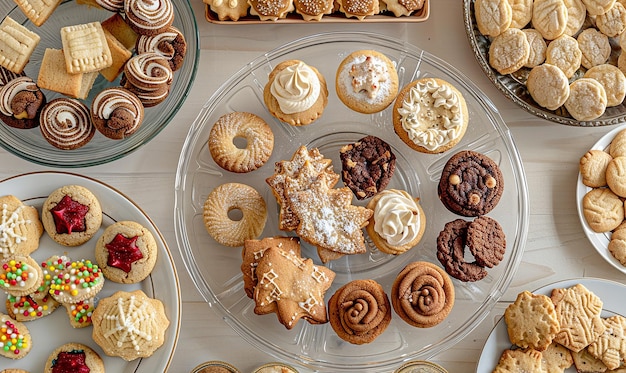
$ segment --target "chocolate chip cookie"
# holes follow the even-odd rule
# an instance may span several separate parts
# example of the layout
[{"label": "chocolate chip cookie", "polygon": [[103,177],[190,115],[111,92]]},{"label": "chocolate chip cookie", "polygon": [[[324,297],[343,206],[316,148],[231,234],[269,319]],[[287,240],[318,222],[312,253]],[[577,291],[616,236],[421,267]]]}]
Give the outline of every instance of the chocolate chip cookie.
[{"label": "chocolate chip cookie", "polygon": [[470,222],[462,219],[456,219],[456,220],[446,223],[443,230],[439,234],[437,240],[437,258],[442,264],[449,275],[465,282],[474,282],[483,279],[487,274],[487,270],[476,262],[467,262],[464,258],[467,241],[467,233]]},{"label": "chocolate chip cookie", "polygon": [[383,140],[375,136],[369,135],[352,144],[345,145],[340,150],[340,157],[342,164],[342,177],[344,184],[350,188],[355,195],[357,199],[362,200],[373,196],[386,188],[395,170],[396,158],[389,145]]},{"label": "chocolate chip cookie", "polygon": [[500,168],[492,159],[483,154],[469,150],[464,150],[453,155],[444,166],[438,186],[438,195],[443,204],[451,211],[457,214],[470,217],[487,214],[497,205],[502,195],[504,187],[503,178]]}]

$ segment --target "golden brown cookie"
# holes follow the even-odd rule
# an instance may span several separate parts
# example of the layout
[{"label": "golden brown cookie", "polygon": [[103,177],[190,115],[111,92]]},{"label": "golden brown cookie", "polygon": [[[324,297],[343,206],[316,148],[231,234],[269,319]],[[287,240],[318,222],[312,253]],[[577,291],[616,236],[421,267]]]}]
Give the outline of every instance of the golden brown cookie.
[{"label": "golden brown cookie", "polygon": [[510,341],[521,348],[532,348],[539,351],[546,350],[559,330],[560,326],[554,306],[550,297],[540,294],[534,294],[528,291],[524,291],[519,293],[514,303],[510,304],[505,311],[504,316]]},{"label": "golden brown cookie", "polygon": [[571,351],[558,343],[551,343],[546,350],[542,351],[542,365],[544,372],[557,373],[562,373],[573,365],[573,359]]},{"label": "golden brown cookie", "polygon": [[606,106],[609,107],[620,105],[626,96],[626,78],[619,68],[611,64],[606,63],[594,66],[585,72],[584,77],[587,78],[592,78],[598,81],[604,87],[607,98],[607,102]]},{"label": "golden brown cookie", "polygon": [[599,359],[590,354],[586,348],[580,351],[576,352],[571,352],[576,370],[576,372],[581,373],[591,373],[606,372],[608,369],[604,363]]},{"label": "golden brown cookie", "polygon": [[621,156],[626,156],[626,129],[619,131],[614,137],[611,142],[609,146],[609,153],[613,158]]},{"label": "golden brown cookie", "polygon": [[[208,147],[212,157],[219,166],[231,172],[242,173],[253,171],[264,165],[271,155],[274,145],[274,135],[269,125],[260,117],[254,114],[245,112],[232,112],[222,116],[214,123],[209,134]],[[245,139],[245,147],[237,146],[235,139]]]},{"label": "golden brown cookie", "polygon": [[88,22],[90,23],[79,24],[62,27],[60,31],[67,72],[71,74],[94,72],[102,69],[111,66],[112,62],[111,52],[108,46],[104,32],[100,22]]},{"label": "golden brown cookie", "polygon": [[0,52],[0,65],[10,71],[19,74],[23,72],[24,68],[28,62],[36,47],[40,43],[41,38],[38,34],[30,30],[7,15],[0,25]]},{"label": "golden brown cookie", "polygon": [[103,350],[108,356],[116,356],[128,361],[150,356],[165,342],[165,333],[170,324],[161,301],[157,299],[149,298],[142,290],[136,290],[132,292],[119,291],[108,297],[101,299],[92,315],[92,321],[93,325],[92,338]]},{"label": "golden brown cookie", "polygon": [[72,247],[81,245],[91,239],[98,231],[102,222],[102,212],[100,204],[96,196],[88,189],[79,185],[65,185],[53,191],[47,198],[42,207],[42,220],[44,228],[49,236],[56,242],[62,245]]},{"label": "golden brown cookie", "polygon": [[328,90],[324,76],[314,67],[298,60],[288,60],[280,63],[270,72],[263,94],[264,101],[271,114],[283,122],[296,126],[308,125],[318,119],[322,114],[328,102]]},{"label": "golden brown cookie", "polygon": [[59,371],[67,371],[82,372],[87,371],[91,373],[105,373],[105,366],[103,361],[99,354],[90,347],[81,343],[68,343],[56,348],[49,356],[45,364],[43,373],[51,373]]},{"label": "golden brown cookie", "polygon": [[39,246],[39,240],[44,231],[43,226],[39,219],[39,211],[34,207],[23,204],[21,200],[12,195],[0,196],[1,215],[2,223],[0,226],[0,234],[7,239],[0,241],[0,252],[3,258],[7,258],[14,255],[28,255],[35,251]]},{"label": "golden brown cookie", "polygon": [[391,298],[392,305],[396,313],[406,322],[414,327],[426,328],[434,326],[442,322],[452,310],[455,302],[455,290],[451,279],[443,269],[429,262],[419,261],[408,264],[397,276],[392,285]]},{"label": "golden brown cookie", "polygon": [[598,337],[595,341],[591,342],[587,348],[590,354],[599,359],[610,369],[616,369],[623,365],[626,358],[626,318],[620,315],[616,315],[611,317],[603,318],[602,320],[606,328],[605,332]]},{"label": "golden brown cookie", "polygon": [[620,197],[626,197],[626,185],[623,183],[626,183],[626,156],[621,156],[611,159],[606,168],[606,179],[608,187],[617,195]]},{"label": "golden brown cookie", "polygon": [[503,351],[497,365],[492,373],[530,372],[542,372],[541,368],[542,364],[541,360],[542,358],[541,352],[531,349],[516,349],[514,350],[508,349]]},{"label": "golden brown cookie", "polygon": [[260,20],[265,21],[275,21],[279,19],[285,18],[288,14],[294,10],[293,0],[248,0],[248,4],[250,5],[250,14],[259,17]]},{"label": "golden brown cookie", "polygon": [[141,282],[151,273],[156,263],[158,255],[158,249],[155,238],[149,229],[134,221],[119,221],[106,228],[96,243],[95,250],[95,258],[105,277],[113,282],[129,284]]},{"label": "golden brown cookie", "polygon": [[295,13],[300,14],[305,21],[317,21],[321,20],[324,15],[331,14],[334,10],[334,0],[294,0]]},{"label": "golden brown cookie", "polygon": [[337,0],[339,11],[344,14],[348,18],[357,18],[358,20],[362,20],[369,16],[377,14],[380,12],[380,6],[379,1],[373,0]]},{"label": "golden brown cookie", "polygon": [[391,321],[392,314],[390,301],[382,286],[374,280],[364,279],[350,281],[338,289],[331,297],[328,303],[329,319],[331,326],[340,338],[352,344],[365,344],[370,343],[383,333]]},{"label": "golden brown cookie", "polygon": [[624,203],[617,195],[608,188],[595,188],[586,193],[583,199],[583,215],[587,223],[594,232],[608,232],[620,225],[624,219]]},{"label": "golden brown cookie", "polygon": [[622,265],[626,266],[626,229],[621,229],[618,227],[612,234],[608,245],[608,249],[612,256],[619,261]]},{"label": "golden brown cookie", "polygon": [[602,150],[593,149],[590,150],[581,157],[579,161],[579,169],[582,179],[582,183],[587,186],[593,188],[603,187],[607,185],[606,178],[606,170],[608,165],[611,161],[613,159],[610,154]]}]

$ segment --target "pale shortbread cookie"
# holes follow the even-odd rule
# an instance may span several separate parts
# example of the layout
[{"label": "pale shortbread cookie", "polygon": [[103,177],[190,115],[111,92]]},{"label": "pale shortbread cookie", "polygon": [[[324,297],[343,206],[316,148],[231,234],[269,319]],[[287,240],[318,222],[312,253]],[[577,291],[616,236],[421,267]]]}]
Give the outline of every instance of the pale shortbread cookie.
[{"label": "pale shortbread cookie", "polygon": [[477,26],[482,35],[496,37],[510,27],[512,20],[512,9],[509,0],[476,0],[474,4],[474,10]]},{"label": "pale shortbread cookie", "polygon": [[606,178],[606,168],[613,158],[610,154],[602,150],[592,149],[587,152],[580,158],[579,165],[579,169],[582,179],[582,183],[588,187],[595,188],[603,187],[607,185]]},{"label": "pale shortbread cookie", "polygon": [[48,0],[44,1],[40,0],[14,0],[15,2],[22,11],[29,19],[32,23],[39,27],[45,23],[61,2],[61,0]]},{"label": "pale shortbread cookie", "polygon": [[597,373],[606,372],[608,368],[606,366],[603,362],[595,357],[589,353],[587,349],[584,349],[578,352],[572,352],[572,356],[577,373]]},{"label": "pale shortbread cookie", "polygon": [[622,229],[621,230],[619,226],[612,234],[608,245],[608,249],[612,256],[619,261],[622,265],[626,266],[626,229]]},{"label": "pale shortbread cookie", "polygon": [[541,64],[545,61],[547,47],[547,43],[539,31],[530,28],[521,30],[525,33],[530,47],[530,51],[528,59],[524,66],[527,67],[532,68]]},{"label": "pale shortbread cookie", "polygon": [[568,19],[567,8],[563,0],[535,0],[533,7],[532,23],[534,28],[540,32],[546,40],[554,40],[563,34],[567,27]]},{"label": "pale shortbread cookie", "polygon": [[[382,0],[380,5],[385,4],[387,11],[393,12],[395,17],[405,16],[409,16],[418,10],[423,9],[426,0]],[[383,10],[381,7],[381,11]]]},{"label": "pale shortbread cookie", "polygon": [[595,79],[603,85],[607,98],[607,107],[617,106],[621,104],[626,96],[626,76],[622,73],[620,69],[613,65],[609,64],[601,64],[603,65],[598,65],[591,68],[585,72],[584,77]]},{"label": "pale shortbread cookie", "polygon": [[615,4],[616,0],[582,0],[587,10],[587,11],[590,16],[597,16],[605,13],[611,9],[611,7]]},{"label": "pale shortbread cookie", "polygon": [[587,349],[593,356],[599,359],[610,369],[616,369],[620,367],[626,358],[626,318],[620,315],[616,315],[602,319],[606,328],[605,332],[589,345]]},{"label": "pale shortbread cookie", "polygon": [[489,61],[490,65],[503,75],[510,74],[518,70],[525,65],[530,54],[530,47],[525,33],[518,29],[513,28],[509,28],[494,38],[489,48]]},{"label": "pale shortbread cookie", "polygon": [[559,323],[554,305],[549,297],[541,294],[534,294],[528,291],[524,291],[519,293],[514,303],[510,304],[505,311],[504,316],[510,341],[521,348],[532,348],[538,351],[543,351],[549,346],[559,330]]},{"label": "pale shortbread cookie", "polygon": [[622,52],[620,52],[618,59],[617,66],[625,75],[626,73],[626,53]]},{"label": "pale shortbread cookie", "polygon": [[604,87],[596,80],[589,78],[581,78],[570,84],[570,94],[564,105],[573,118],[580,121],[587,121],[596,119],[602,115],[606,109],[607,101],[606,93]]},{"label": "pale shortbread cookie", "polygon": [[516,28],[523,29],[530,22],[532,18],[533,0],[508,0],[512,10],[512,20],[510,26],[512,28]]},{"label": "pale shortbread cookie", "polygon": [[626,129],[625,129],[618,132],[614,137],[609,146],[609,154],[613,157],[626,156]]},{"label": "pale shortbread cookie", "polygon": [[578,35],[576,39],[578,43],[578,46],[582,54],[581,59],[581,65],[588,69],[598,65],[605,64],[609,59],[611,52],[611,48],[608,36],[593,28],[587,28]]},{"label": "pale shortbread cookie", "polygon": [[210,10],[216,13],[220,21],[227,20],[238,21],[242,17],[246,16],[251,5],[245,0],[206,0],[204,1],[210,8]]},{"label": "pale shortbread cookie", "polygon": [[20,74],[23,70],[41,39],[39,35],[14,20],[10,17],[6,16],[0,25],[0,65],[13,73]]},{"label": "pale shortbread cookie", "polygon": [[585,6],[581,0],[564,0],[567,10],[568,17],[567,21],[567,25],[564,34],[571,36],[575,35],[582,27],[586,19],[587,14]]},{"label": "pale shortbread cookie", "polygon": [[615,193],[608,188],[595,188],[586,193],[583,199],[583,214],[587,223],[592,230],[597,233],[608,232],[619,226],[624,220],[624,203]]},{"label": "pale shortbread cookie", "polygon": [[569,96],[570,89],[568,79],[561,69],[556,66],[544,63],[544,64],[532,68],[527,78],[527,89],[537,104],[550,110],[555,110],[564,104]]},{"label": "pale shortbread cookie", "polygon": [[606,13],[597,16],[595,20],[596,22],[596,26],[601,32],[609,37],[616,37],[622,34],[626,28],[626,8],[620,3],[616,2]]},{"label": "pale shortbread cookie", "polygon": [[88,23],[62,27],[60,31],[67,72],[71,74],[93,72],[111,66],[112,62],[112,58],[103,29],[100,22],[92,22]]},{"label": "pale shortbread cookie", "polygon": [[542,351],[542,366],[544,372],[555,373],[563,373],[567,369],[573,365],[573,358],[571,353],[568,349],[561,345],[557,343],[551,343],[546,350]]},{"label": "pale shortbread cookie", "polygon": [[572,37],[567,35],[562,35],[549,43],[546,52],[546,63],[554,65],[560,68],[564,72],[568,79],[572,77],[576,71],[581,67],[582,53],[579,47],[578,41]]},{"label": "pale shortbread cookie", "polygon": [[530,372],[541,372],[542,360],[541,362],[542,356],[541,352],[531,349],[524,350],[520,349],[511,350],[511,348],[503,351],[497,365],[492,373]]},{"label": "pale shortbread cookie", "polygon": [[626,197],[626,156],[620,156],[612,159],[607,166],[606,171],[606,179],[608,187],[617,195],[621,197]]},{"label": "pale shortbread cookie", "polygon": [[626,33],[622,33],[619,37],[619,45],[622,50],[625,50],[626,48]]}]

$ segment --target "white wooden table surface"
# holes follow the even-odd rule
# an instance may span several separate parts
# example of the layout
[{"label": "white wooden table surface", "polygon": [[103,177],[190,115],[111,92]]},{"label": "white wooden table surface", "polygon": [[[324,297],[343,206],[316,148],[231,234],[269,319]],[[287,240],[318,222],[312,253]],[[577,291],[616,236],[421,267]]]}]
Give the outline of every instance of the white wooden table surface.
[{"label": "white wooden table surface", "polygon": [[[584,276],[604,278],[624,282],[626,277],[603,260],[592,247],[583,233],[576,209],[575,192],[579,158],[603,135],[614,127],[581,128],[555,124],[530,115],[505,98],[486,77],[475,60],[464,30],[462,4],[460,0],[431,0],[431,14],[428,21],[421,23],[373,24],[291,25],[218,25],[207,22],[204,17],[204,4],[199,0],[191,0],[199,28],[201,53],[197,76],[188,98],[175,118],[157,137],[137,151],[122,159],[100,166],[68,170],[96,178],[117,188],[141,206],[158,226],[168,243],[178,268],[182,292],[182,327],[177,347],[169,372],[184,373],[206,360],[220,360],[232,363],[243,372],[249,372],[255,367],[275,359],[251,346],[234,332],[203,300],[187,274],[176,243],[173,221],[174,199],[174,181],[179,154],[189,127],[205,102],[218,87],[246,63],[263,53],[293,39],[324,31],[369,31],[396,37],[411,43],[451,63],[478,85],[493,101],[512,132],[526,172],[530,199],[529,232],[522,261],[511,285],[491,314],[474,330],[455,346],[432,359],[453,373],[474,372],[480,351],[491,329],[507,305],[521,290],[531,290],[558,280]],[[25,172],[51,169],[28,162],[0,149],[0,177],[4,178]]]}]

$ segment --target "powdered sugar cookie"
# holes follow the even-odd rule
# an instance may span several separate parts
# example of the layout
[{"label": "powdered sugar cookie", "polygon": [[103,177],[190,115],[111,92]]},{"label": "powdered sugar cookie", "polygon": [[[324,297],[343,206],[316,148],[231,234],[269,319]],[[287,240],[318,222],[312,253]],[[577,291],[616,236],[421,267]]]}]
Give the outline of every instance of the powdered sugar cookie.
[{"label": "powdered sugar cookie", "polygon": [[574,36],[582,27],[586,19],[587,13],[585,6],[581,0],[564,0],[564,4],[566,5],[568,18],[567,19],[567,25],[564,34],[571,36]]},{"label": "powdered sugar cookie", "polygon": [[512,10],[512,20],[510,26],[512,28],[517,28],[522,29],[530,22],[532,18],[533,0],[508,0]]},{"label": "powdered sugar cookie", "polygon": [[592,67],[606,63],[610,56],[611,52],[611,48],[608,37],[601,32],[593,28],[587,28],[580,33],[577,37],[578,46],[582,54],[581,59],[581,65],[588,69],[592,68]]},{"label": "powdered sugar cookie", "polygon": [[509,28],[494,38],[489,48],[489,61],[490,65],[503,75],[512,73],[518,70],[527,63],[530,52],[530,47],[525,33],[518,29]]},{"label": "powdered sugar cookie", "polygon": [[531,28],[527,29],[522,30],[526,35],[527,40],[530,47],[528,60],[524,66],[527,67],[532,68],[541,64],[545,61],[547,46],[546,42],[541,33],[534,29]]},{"label": "powdered sugar cookie", "polygon": [[534,28],[540,32],[546,40],[554,40],[563,34],[567,27],[568,19],[567,8],[562,0],[535,0],[533,6],[532,23]]},{"label": "powdered sugar cookie", "polygon": [[601,116],[605,111],[607,103],[606,93],[603,86],[596,80],[589,78],[581,78],[570,84],[570,94],[564,105],[573,118],[580,121],[587,121],[595,119]]},{"label": "powdered sugar cookie", "polygon": [[496,37],[510,27],[512,20],[512,9],[509,0],[476,0],[474,4],[474,11],[477,25],[479,30],[483,35]]},{"label": "powdered sugar cookie", "polygon": [[607,98],[607,107],[610,107],[620,105],[623,101],[626,95],[626,76],[622,73],[620,69],[613,65],[609,64],[603,64],[592,67],[588,70],[583,77],[595,79],[603,85]]},{"label": "powdered sugar cookie", "polygon": [[582,0],[590,16],[597,16],[605,13],[610,10],[613,5],[615,4],[616,0]]},{"label": "powdered sugar cookie", "polygon": [[566,77],[571,78],[581,65],[582,56],[582,52],[579,47],[577,40],[570,36],[566,35],[562,35],[549,43],[546,52],[546,63],[557,66],[565,73]]},{"label": "powdered sugar cookie", "polygon": [[595,20],[596,22],[596,26],[601,32],[609,37],[615,37],[621,35],[626,29],[626,8],[620,3],[616,2],[606,13],[597,16]]},{"label": "powdered sugar cookie", "polygon": [[527,78],[527,89],[537,104],[550,110],[555,110],[564,104],[569,96],[570,89],[568,79],[559,67],[545,63],[532,68]]}]

